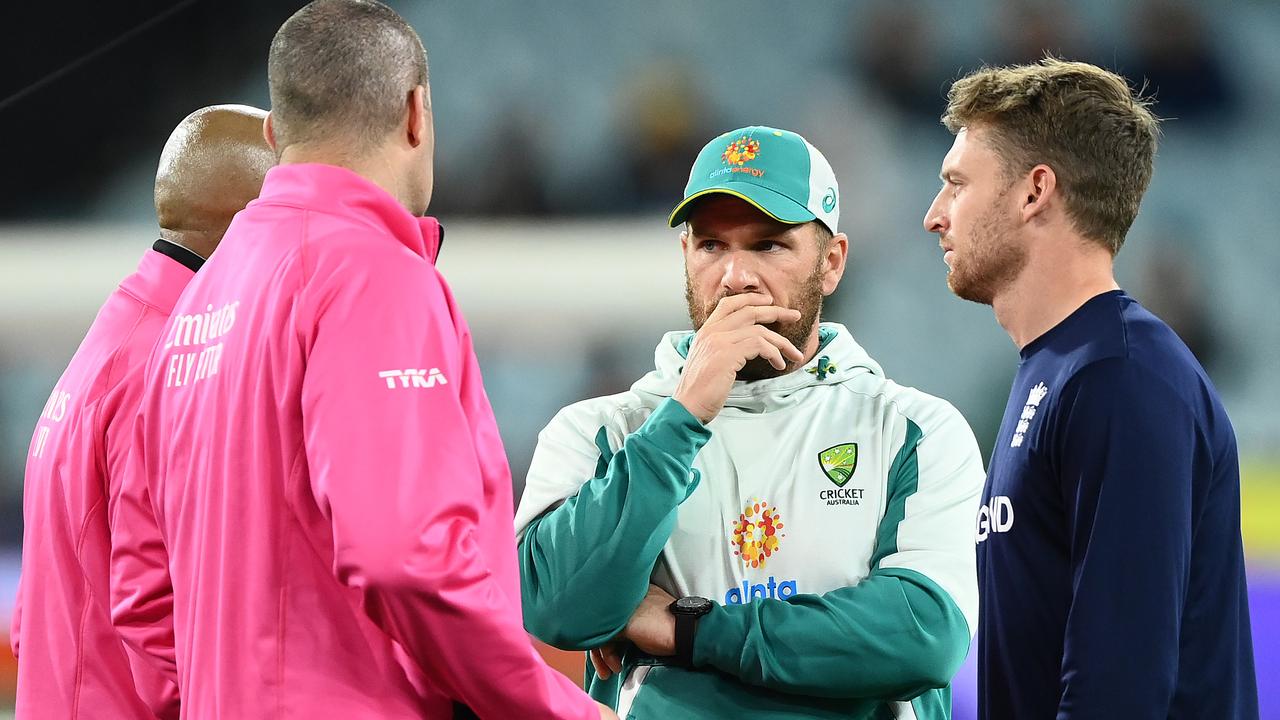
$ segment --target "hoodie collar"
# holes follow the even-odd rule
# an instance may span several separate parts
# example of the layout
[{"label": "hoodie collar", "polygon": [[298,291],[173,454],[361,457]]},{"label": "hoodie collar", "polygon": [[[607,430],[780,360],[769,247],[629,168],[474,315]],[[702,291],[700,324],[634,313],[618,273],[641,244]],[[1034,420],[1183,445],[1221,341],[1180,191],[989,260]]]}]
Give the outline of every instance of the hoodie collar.
[{"label": "hoodie collar", "polygon": [[[798,401],[797,392],[808,387],[841,383],[867,373],[883,376],[883,370],[858,344],[844,326],[837,323],[822,323],[819,328],[820,347],[814,357],[802,367],[779,377],[750,382],[735,381],[726,402],[726,408],[751,414],[780,409]],[[688,351],[693,341],[694,333],[686,330],[666,333],[655,351],[655,369],[633,384],[632,391],[668,397],[673,393],[683,370]]]},{"label": "hoodie collar", "polygon": [[291,163],[277,166],[268,171],[259,198],[250,204],[284,204],[347,217],[388,233],[410,250],[434,263],[438,257],[443,233],[438,221],[429,217],[417,217],[408,212],[391,194],[368,179],[346,168],[318,163]]}]

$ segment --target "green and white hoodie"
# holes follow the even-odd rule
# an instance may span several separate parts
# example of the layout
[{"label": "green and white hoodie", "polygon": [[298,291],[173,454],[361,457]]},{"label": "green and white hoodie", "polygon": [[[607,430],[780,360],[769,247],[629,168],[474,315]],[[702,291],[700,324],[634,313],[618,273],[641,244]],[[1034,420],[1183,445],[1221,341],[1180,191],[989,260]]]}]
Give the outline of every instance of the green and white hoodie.
[{"label": "green and white hoodie", "polygon": [[840,324],[822,323],[819,352],[805,367],[778,378],[734,385],[723,411],[705,427],[672,398],[694,334],[668,332],[656,349],[656,367],[627,392],[576,403],[560,411],[542,432],[516,516],[525,625],[536,637],[564,649],[590,649],[620,634],[652,581],[675,596],[701,595],[718,603],[699,623],[694,650],[695,671],[675,668],[631,649],[621,674],[602,682],[586,667],[588,690],[627,718],[950,718],[950,680],[967,653],[978,606],[972,531],[985,474],[973,433],[959,412],[945,401],[892,382]]}]

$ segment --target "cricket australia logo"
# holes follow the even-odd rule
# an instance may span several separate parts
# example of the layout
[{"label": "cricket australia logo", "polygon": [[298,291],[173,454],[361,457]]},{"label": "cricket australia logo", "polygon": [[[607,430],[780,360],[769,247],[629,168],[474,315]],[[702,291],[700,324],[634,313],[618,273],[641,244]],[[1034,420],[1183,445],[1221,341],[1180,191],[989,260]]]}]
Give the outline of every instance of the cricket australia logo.
[{"label": "cricket australia logo", "polygon": [[838,487],[843,487],[852,476],[857,465],[858,447],[856,443],[846,443],[831,447],[820,452],[818,456],[820,466],[828,479]]},{"label": "cricket australia logo", "polygon": [[1037,413],[1039,405],[1048,393],[1048,389],[1042,381],[1030,390],[1027,401],[1023,409],[1011,440],[1010,447],[1017,448],[1023,445],[1025,433],[1029,430],[1030,423]]},{"label": "cricket australia logo", "polygon": [[449,382],[438,368],[428,369],[412,369],[380,371],[377,376],[384,379],[388,389],[405,388],[431,388],[438,384],[445,385]]},{"label": "cricket australia logo", "polygon": [[843,443],[818,452],[818,462],[825,476],[835,485],[837,489],[825,489],[820,492],[819,498],[828,505],[860,505],[865,492],[864,488],[845,487],[852,477],[857,466],[858,456],[858,443]]}]

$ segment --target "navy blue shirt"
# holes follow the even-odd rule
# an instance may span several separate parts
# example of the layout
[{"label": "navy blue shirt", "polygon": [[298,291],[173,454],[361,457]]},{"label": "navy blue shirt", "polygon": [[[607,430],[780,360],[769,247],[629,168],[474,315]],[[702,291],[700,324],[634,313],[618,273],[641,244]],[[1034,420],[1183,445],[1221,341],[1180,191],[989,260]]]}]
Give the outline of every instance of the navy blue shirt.
[{"label": "navy blue shirt", "polygon": [[1025,348],[992,456],[976,531],[981,602],[978,636],[980,717],[988,720],[1188,718],[1257,719],[1258,711],[1241,536],[1238,456],[1234,432],[1216,391],[1197,361],[1172,330],[1121,290],[1099,294]]}]

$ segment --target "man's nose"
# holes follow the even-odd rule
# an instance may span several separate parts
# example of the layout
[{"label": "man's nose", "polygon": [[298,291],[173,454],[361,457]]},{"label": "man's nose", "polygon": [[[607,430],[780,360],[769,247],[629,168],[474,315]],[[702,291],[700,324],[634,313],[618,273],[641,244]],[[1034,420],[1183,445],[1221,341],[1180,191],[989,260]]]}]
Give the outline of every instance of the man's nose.
[{"label": "man's nose", "polygon": [[725,291],[729,294],[737,294],[749,292],[758,292],[762,289],[757,264],[750,256],[750,252],[732,252],[727,254],[724,265],[721,283]]},{"label": "man's nose", "polygon": [[923,221],[923,226],[927,232],[941,234],[948,228],[949,222],[939,203],[939,197],[935,199],[927,211]]}]

